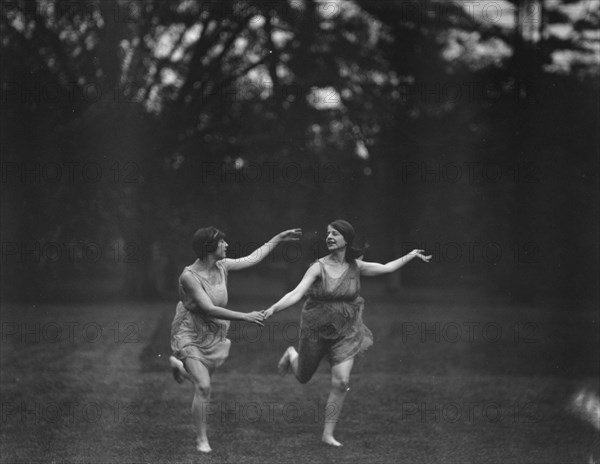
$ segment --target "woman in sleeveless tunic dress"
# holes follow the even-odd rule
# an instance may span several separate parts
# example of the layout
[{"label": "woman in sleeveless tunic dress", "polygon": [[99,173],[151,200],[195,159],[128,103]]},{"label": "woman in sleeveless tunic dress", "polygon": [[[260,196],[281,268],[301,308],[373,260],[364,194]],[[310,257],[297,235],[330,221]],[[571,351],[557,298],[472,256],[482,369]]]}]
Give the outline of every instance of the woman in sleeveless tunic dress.
[{"label": "woman in sleeveless tunic dress", "polygon": [[229,271],[243,269],[254,265],[263,260],[279,242],[300,240],[301,229],[294,229],[282,232],[248,256],[237,259],[226,259],[227,244],[224,239],[225,235],[214,227],[199,229],[194,235],[192,245],[197,257],[196,261],[191,265],[186,267],[179,278],[179,289],[180,301],[177,306],[171,329],[171,346],[173,353],[169,360],[176,380],[181,384],[186,378],[194,384],[194,396],[192,404],[192,413],[196,429],[197,450],[203,452],[211,452],[207,436],[207,418],[210,402],[211,377],[215,369],[223,363],[228,356],[231,342],[226,338],[231,319],[263,325],[264,314],[258,311],[247,313],[232,311],[225,308],[228,299],[227,290],[227,277]]},{"label": "woman in sleeveless tunic dress", "polygon": [[228,302],[227,285],[227,269],[221,261],[217,261],[215,265],[218,270],[218,275],[212,281],[190,266],[185,267],[183,272],[179,279],[179,292],[180,300],[176,308],[176,312],[171,329],[171,348],[175,357],[181,360],[188,358],[199,360],[210,372],[223,363],[229,354],[230,342],[227,335],[231,320],[220,319],[201,311],[198,304],[186,290],[182,282],[183,275],[190,273],[194,280],[194,284],[200,286],[214,305],[220,307],[226,307]]},{"label": "woman in sleeveless tunic dress", "polygon": [[326,414],[322,442],[334,446],[342,446],[333,435],[349,385],[349,379],[355,357],[363,352],[373,344],[372,332],[362,323],[364,301],[360,294],[360,276],[374,276],[394,272],[416,257],[428,262],[432,256],[423,256],[423,250],[414,250],[404,256],[386,264],[374,263],[362,261],[363,250],[352,247],[355,234],[353,226],[344,220],[336,220],[327,227],[326,243],[329,253],[311,266],[297,287],[264,312],[266,318],[299,302],[304,295],[308,296],[302,309],[300,335],[298,350],[290,346],[279,361],[278,370],[283,375],[291,371],[300,383],[306,383],[311,379],[322,359],[326,357],[331,367],[331,387],[325,410]]}]

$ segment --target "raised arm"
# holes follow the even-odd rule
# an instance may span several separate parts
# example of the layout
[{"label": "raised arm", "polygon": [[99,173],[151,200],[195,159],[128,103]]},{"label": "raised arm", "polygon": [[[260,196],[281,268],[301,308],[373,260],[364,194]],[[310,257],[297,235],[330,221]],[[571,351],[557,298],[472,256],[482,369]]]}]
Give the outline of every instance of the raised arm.
[{"label": "raised arm", "polygon": [[391,261],[385,264],[366,262],[357,260],[357,262],[361,275],[368,276],[376,276],[384,274],[391,273],[396,271],[416,257],[428,263],[432,256],[430,255],[426,256],[422,254],[425,251],[416,249],[406,255],[393,261]]},{"label": "raised arm", "polygon": [[301,300],[310,287],[320,276],[320,266],[318,263],[314,263],[307,271],[301,281],[295,289],[285,295],[277,302],[266,310],[264,311],[265,319],[278,312],[288,308]]},{"label": "raised arm", "polygon": [[195,312],[200,312],[219,319],[244,321],[257,324],[262,326],[264,317],[262,312],[256,311],[249,313],[238,312],[230,310],[214,305],[209,297],[203,289],[196,283],[191,275],[186,274],[181,277],[182,284],[187,294],[190,295],[196,304],[197,309],[193,310]]},{"label": "raised arm", "polygon": [[298,241],[302,235],[302,229],[291,229],[282,232],[276,235],[263,245],[249,255],[245,257],[235,259],[225,258],[223,261],[228,270],[238,270],[250,267],[257,264],[263,260],[279,243],[287,241]]}]

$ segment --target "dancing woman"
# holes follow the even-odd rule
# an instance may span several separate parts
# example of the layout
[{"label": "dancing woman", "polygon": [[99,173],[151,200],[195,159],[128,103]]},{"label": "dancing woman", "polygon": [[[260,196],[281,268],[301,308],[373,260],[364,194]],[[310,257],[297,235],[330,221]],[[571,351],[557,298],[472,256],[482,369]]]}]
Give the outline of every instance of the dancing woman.
[{"label": "dancing woman", "polygon": [[329,254],[312,264],[297,287],[264,312],[266,318],[297,303],[304,295],[308,294],[301,315],[300,338],[298,352],[291,345],[285,352],[278,364],[279,373],[284,375],[291,370],[300,383],[306,383],[311,379],[323,357],[327,357],[331,368],[331,387],[325,410],[326,414],[322,442],[334,446],[342,446],[333,435],[349,385],[349,379],[355,357],[373,344],[372,332],[362,322],[364,299],[359,295],[361,275],[374,276],[394,272],[416,257],[428,263],[431,257],[423,255],[423,250],[413,250],[407,255],[385,264],[361,261],[363,251],[352,247],[355,233],[351,224],[343,220],[337,220],[328,225],[326,243]]},{"label": "dancing woman", "polygon": [[192,246],[197,257],[194,263],[184,269],[179,279],[179,291],[180,301],[177,306],[171,330],[171,346],[173,353],[169,360],[176,380],[181,384],[186,378],[194,384],[194,396],[192,404],[192,413],[197,433],[197,450],[203,452],[210,452],[211,448],[207,437],[207,419],[211,389],[211,377],[215,369],[223,363],[228,356],[231,342],[226,337],[231,320],[236,320],[263,325],[264,313],[256,311],[248,313],[233,311],[225,308],[228,299],[227,288],[227,272],[248,268],[262,261],[274,248],[279,242],[300,240],[301,229],[288,230],[280,233],[246,257],[237,259],[226,259],[227,244],[224,233],[213,226],[197,230],[193,237]]}]

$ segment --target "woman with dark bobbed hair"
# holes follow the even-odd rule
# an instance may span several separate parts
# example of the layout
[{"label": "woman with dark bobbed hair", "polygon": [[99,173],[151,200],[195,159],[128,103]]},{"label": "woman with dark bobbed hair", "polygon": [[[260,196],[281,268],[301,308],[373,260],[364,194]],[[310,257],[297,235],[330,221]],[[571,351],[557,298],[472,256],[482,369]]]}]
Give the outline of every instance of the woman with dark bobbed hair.
[{"label": "woman with dark bobbed hair", "polygon": [[416,257],[428,263],[431,257],[423,255],[423,250],[413,250],[407,255],[385,264],[361,261],[364,250],[353,246],[355,231],[351,224],[344,220],[336,220],[328,225],[326,243],[329,254],[312,264],[297,287],[264,312],[266,318],[297,303],[304,295],[308,296],[301,313],[300,336],[298,351],[291,346],[285,352],[278,364],[279,374],[284,375],[290,370],[301,384],[309,382],[323,357],[327,357],[331,368],[331,387],[325,410],[326,414],[322,442],[334,446],[342,446],[333,435],[349,385],[349,378],[355,357],[373,344],[372,332],[364,325],[362,318],[364,299],[359,295],[360,285],[360,276],[374,276],[394,272]]},{"label": "woman with dark bobbed hair", "polygon": [[235,259],[226,258],[227,245],[224,233],[213,226],[197,230],[193,237],[192,246],[197,258],[193,264],[184,268],[179,280],[179,289],[180,301],[177,306],[171,330],[171,347],[174,355],[169,358],[175,379],[180,383],[188,378],[195,386],[192,411],[197,432],[197,450],[203,452],[211,452],[207,436],[207,418],[210,399],[211,377],[216,367],[220,366],[228,356],[231,342],[227,337],[230,321],[235,320],[263,325],[264,313],[256,311],[248,313],[233,311],[225,308],[228,300],[227,287],[228,272],[248,268],[262,261],[274,248],[279,242],[300,240],[302,229],[292,229],[280,233],[246,257]]}]

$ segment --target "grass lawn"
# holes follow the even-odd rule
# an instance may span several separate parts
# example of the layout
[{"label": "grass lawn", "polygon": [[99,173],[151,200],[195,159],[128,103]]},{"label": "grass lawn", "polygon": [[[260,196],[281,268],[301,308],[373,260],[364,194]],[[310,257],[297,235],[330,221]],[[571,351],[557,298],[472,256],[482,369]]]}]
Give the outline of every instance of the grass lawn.
[{"label": "grass lawn", "polygon": [[[329,380],[325,363],[306,386],[289,377],[279,378],[275,366],[285,347],[297,338],[299,306],[277,315],[262,329],[234,323],[229,336],[233,342],[230,358],[214,375],[209,435],[214,453],[201,457],[195,450],[190,410],[192,386],[175,384],[167,365],[170,324],[176,303],[97,303],[33,306],[5,305],[2,310],[1,383],[2,407],[0,457],[1,463],[259,463],[443,463],[544,464],[589,463],[590,456],[599,459],[597,431],[570,411],[571,397],[583,387],[598,389],[599,344],[597,311],[593,308],[548,308],[518,307],[480,300],[425,294],[395,298],[367,298],[365,321],[374,334],[375,344],[354,367],[349,394],[335,435],[345,446],[339,450],[319,444]],[[242,310],[264,309],[274,299],[244,298],[233,295],[230,307]]]}]

